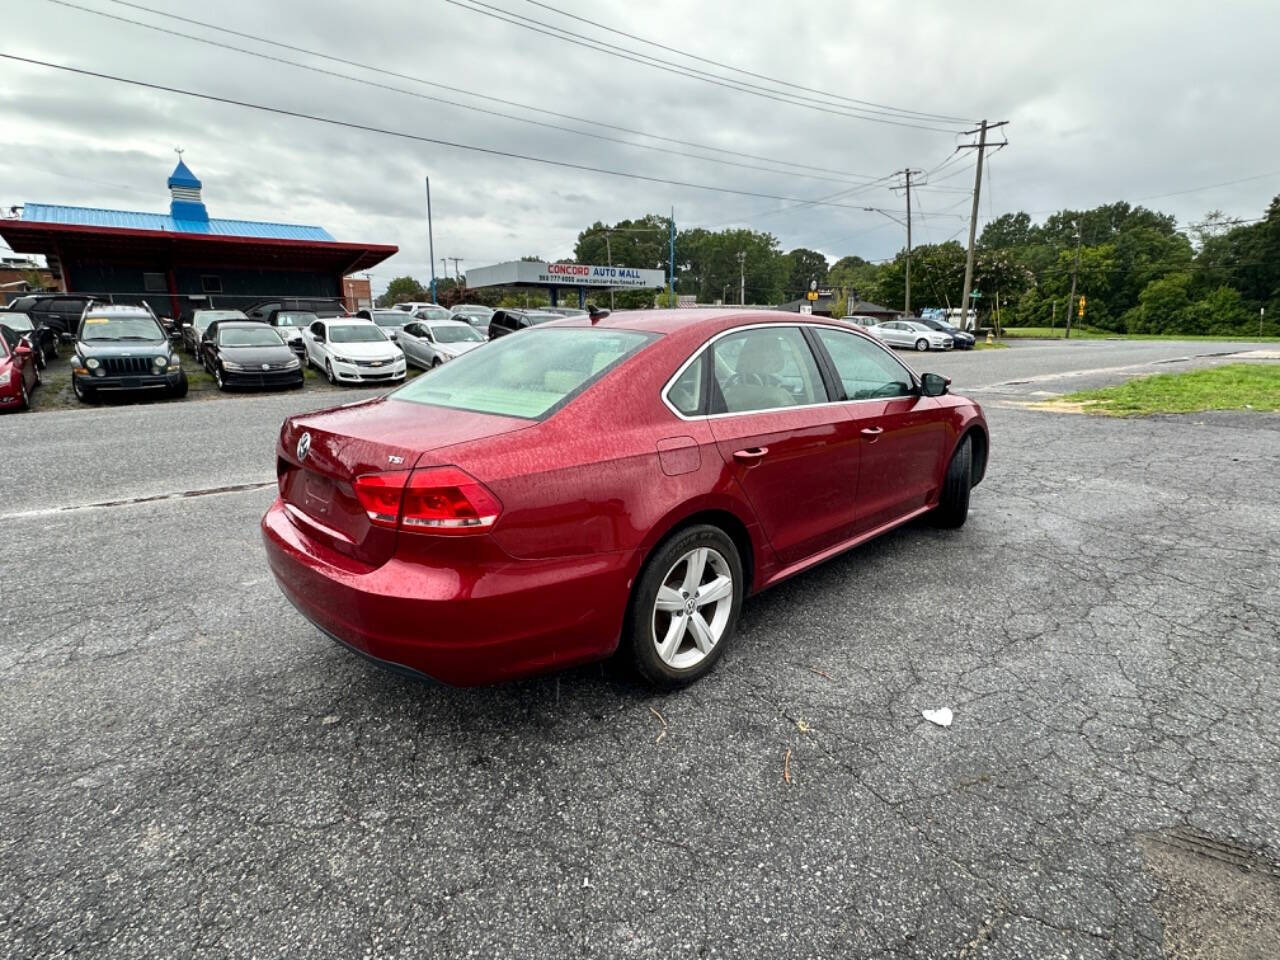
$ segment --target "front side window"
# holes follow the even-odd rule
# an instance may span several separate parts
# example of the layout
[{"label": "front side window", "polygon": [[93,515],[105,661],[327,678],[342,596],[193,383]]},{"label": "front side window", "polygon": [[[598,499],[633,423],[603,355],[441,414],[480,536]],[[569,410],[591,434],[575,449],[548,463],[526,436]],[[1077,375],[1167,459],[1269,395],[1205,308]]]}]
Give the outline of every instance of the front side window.
[{"label": "front side window", "polygon": [[746,330],[723,337],[713,344],[714,378],[720,397],[715,412],[735,413],[780,408],[826,402],[827,398],[816,361],[800,330],[795,327],[770,327]]},{"label": "front side window", "polygon": [[844,393],[844,399],[851,400],[898,397],[915,394],[915,385],[906,369],[883,349],[855,334],[818,327],[816,333],[831,358]]},{"label": "front side window", "polygon": [[653,334],[625,330],[576,328],[532,332],[521,338],[504,338],[482,349],[472,350],[390,395],[396,399],[428,405],[537,420],[549,415],[619,363],[656,338]]}]

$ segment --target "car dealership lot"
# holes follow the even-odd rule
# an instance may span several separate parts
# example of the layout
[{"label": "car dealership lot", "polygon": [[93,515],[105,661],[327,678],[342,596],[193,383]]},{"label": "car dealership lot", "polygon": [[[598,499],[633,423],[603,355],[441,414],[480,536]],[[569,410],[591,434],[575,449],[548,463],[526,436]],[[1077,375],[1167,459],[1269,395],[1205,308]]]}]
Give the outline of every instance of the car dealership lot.
[{"label": "car dealership lot", "polygon": [[[4,604],[0,624],[0,955],[7,956],[414,956],[1159,956],[1163,944],[1275,943],[1280,899],[1264,871],[1280,847],[1280,491],[1274,481],[1280,430],[1274,417],[1223,414],[1125,421],[1023,410],[1039,394],[1209,362],[1232,345],[1088,342],[906,357],[915,367],[947,374],[986,405],[993,439],[990,471],[960,532],[913,525],[747,602],[740,633],[716,672],[686,691],[656,695],[609,668],[595,667],[498,688],[461,691],[421,684],[376,670],[319,635],[281,599],[266,570],[255,524],[273,495],[273,438],[284,415],[368,394],[275,394],[196,403],[93,408],[6,419]],[[953,727],[932,727],[919,711],[944,705],[956,711]],[[191,493],[200,495],[99,507],[85,505]],[[1222,868],[1223,856],[1259,869]]]}]

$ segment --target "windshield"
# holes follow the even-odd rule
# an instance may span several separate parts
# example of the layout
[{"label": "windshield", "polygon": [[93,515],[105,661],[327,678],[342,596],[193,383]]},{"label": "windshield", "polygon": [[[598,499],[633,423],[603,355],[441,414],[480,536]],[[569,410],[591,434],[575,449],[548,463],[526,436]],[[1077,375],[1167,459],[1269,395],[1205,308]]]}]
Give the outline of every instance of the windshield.
[{"label": "windshield", "polygon": [[935,320],[927,318],[921,318],[917,323],[922,324],[932,329],[940,331],[945,331],[946,329],[945,325]]},{"label": "windshield", "polygon": [[446,320],[451,319],[451,313],[447,310],[441,307],[429,307],[418,310],[416,315],[421,319],[432,320]]},{"label": "windshield", "polygon": [[32,322],[27,314],[19,313],[11,313],[6,311],[0,313],[0,323],[17,332],[31,332],[34,328]]},{"label": "windshield", "polygon": [[199,311],[194,314],[193,324],[202,330],[206,329],[211,322],[223,320],[247,320],[248,318],[244,313],[238,310],[221,310],[217,311]]},{"label": "windshield", "polygon": [[87,315],[84,321],[80,339],[87,341],[105,341],[128,340],[161,341],[166,340],[163,332],[157,323],[147,315],[123,316],[103,316]]},{"label": "windshield", "polygon": [[308,312],[286,312],[280,311],[273,316],[272,325],[283,327],[301,327],[308,326],[318,319],[316,314]]},{"label": "windshield", "polygon": [[523,316],[532,324],[540,324],[564,318],[556,314],[548,313],[528,313]]},{"label": "windshield", "polygon": [[229,347],[257,347],[282,346],[283,342],[275,331],[269,327],[263,326],[243,327],[220,328],[218,332],[218,341],[220,346]]},{"label": "windshield", "polygon": [[592,329],[554,329],[498,340],[483,350],[471,350],[392,394],[397,399],[442,407],[537,420],[551,413],[607,372],[610,368],[654,339],[656,335],[632,331]]},{"label": "windshield", "polygon": [[429,328],[436,342],[443,343],[474,342],[483,342],[484,338],[480,333],[470,326],[434,325]]},{"label": "windshield", "polygon": [[335,343],[353,343],[384,342],[388,339],[378,326],[365,322],[357,324],[332,325],[328,327],[329,339]]},{"label": "windshield", "polygon": [[493,312],[487,308],[478,306],[462,306],[454,309],[453,313],[469,316],[489,316]]},{"label": "windshield", "polygon": [[384,327],[400,327],[411,320],[409,314],[403,311],[390,311],[386,312],[380,312],[373,314],[373,322],[379,326]]}]

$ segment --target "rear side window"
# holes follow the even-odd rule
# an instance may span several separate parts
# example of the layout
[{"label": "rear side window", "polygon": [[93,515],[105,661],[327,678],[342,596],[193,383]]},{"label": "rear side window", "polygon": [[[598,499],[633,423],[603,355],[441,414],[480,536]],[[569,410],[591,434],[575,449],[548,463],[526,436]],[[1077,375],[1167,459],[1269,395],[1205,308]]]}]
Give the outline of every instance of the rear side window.
[{"label": "rear side window", "polygon": [[614,367],[657,337],[638,331],[575,328],[531,331],[518,338],[504,338],[472,351],[411,382],[391,395],[396,399],[435,406],[538,420],[550,415]]},{"label": "rear side window", "polygon": [[816,361],[801,331],[795,327],[770,327],[746,330],[723,337],[712,344],[714,373],[718,396],[713,412],[738,413],[821,403],[828,400]]},{"label": "rear side window", "polygon": [[671,385],[666,394],[667,401],[684,416],[693,416],[703,412],[703,397],[706,362],[706,354],[704,350],[685,368]]},{"label": "rear side window", "polygon": [[910,375],[895,358],[887,354],[885,350],[857,335],[818,327],[815,332],[831,358],[844,393],[844,399],[851,400],[905,396],[915,393],[915,385]]}]

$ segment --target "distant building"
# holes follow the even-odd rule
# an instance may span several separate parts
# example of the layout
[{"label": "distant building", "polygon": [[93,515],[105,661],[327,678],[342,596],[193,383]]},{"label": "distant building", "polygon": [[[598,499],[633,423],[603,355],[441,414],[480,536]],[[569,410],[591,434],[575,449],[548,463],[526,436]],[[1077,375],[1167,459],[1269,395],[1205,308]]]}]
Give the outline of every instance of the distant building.
[{"label": "distant building", "polygon": [[53,291],[59,288],[49,268],[28,257],[0,256],[0,304],[8,303],[23,293]]},{"label": "distant building", "polygon": [[353,313],[359,310],[372,308],[373,304],[371,286],[371,281],[366,277],[358,277],[348,276],[343,279],[343,299],[348,310]]},{"label": "distant building", "polygon": [[395,245],[338,242],[322,227],[281,223],[210,218],[202,198],[202,184],[181,159],[167,181],[171,197],[169,214],[124,211],[35,203],[24,204],[19,217],[0,219],[0,236],[15,252],[44,255],[52,278],[68,292],[110,294],[118,302],[147,302],[158,314],[179,317],[199,307],[242,307],[271,296],[344,298],[346,275],[371,268],[399,251]]}]

